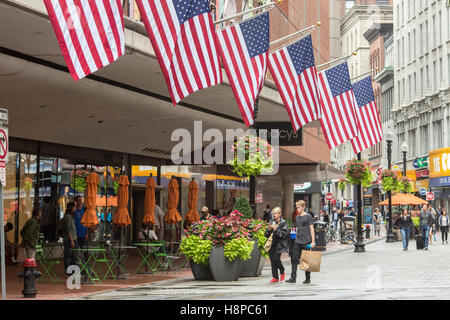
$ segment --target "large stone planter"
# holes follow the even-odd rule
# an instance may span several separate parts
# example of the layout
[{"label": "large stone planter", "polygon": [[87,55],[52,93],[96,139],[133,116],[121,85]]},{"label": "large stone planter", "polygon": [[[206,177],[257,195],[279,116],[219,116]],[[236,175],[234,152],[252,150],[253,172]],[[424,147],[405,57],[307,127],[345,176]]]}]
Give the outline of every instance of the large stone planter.
[{"label": "large stone planter", "polygon": [[262,273],[263,268],[265,264],[267,258],[261,256],[260,258],[259,265],[258,267],[256,276],[260,276]]},{"label": "large stone planter", "polygon": [[195,280],[206,281],[212,281],[214,280],[209,265],[208,266],[204,266],[196,263],[190,259],[189,260],[189,264]]},{"label": "large stone planter", "polygon": [[209,263],[212,275],[215,281],[234,281],[238,280],[240,270],[242,267],[242,260],[238,258],[233,261],[234,262],[229,262],[227,258],[225,258],[224,253],[224,247],[213,247],[211,252],[210,257]]},{"label": "large stone planter", "polygon": [[251,254],[251,258],[247,260],[242,262],[242,269],[239,276],[242,277],[254,277],[258,276],[258,272],[260,265],[261,256],[260,251],[258,247],[257,241],[254,241],[254,244],[253,249]]}]

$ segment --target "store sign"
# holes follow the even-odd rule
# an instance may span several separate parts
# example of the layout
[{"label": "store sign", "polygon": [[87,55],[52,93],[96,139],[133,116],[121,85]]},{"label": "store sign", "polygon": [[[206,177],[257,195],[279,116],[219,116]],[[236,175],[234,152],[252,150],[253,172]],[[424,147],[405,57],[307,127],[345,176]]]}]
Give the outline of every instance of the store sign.
[{"label": "store sign", "polygon": [[416,178],[422,178],[429,177],[429,171],[428,169],[425,169],[421,170],[417,170],[415,173]]},{"label": "store sign", "polygon": [[429,174],[430,178],[435,178],[439,177],[450,176],[450,148],[443,148],[431,151],[430,151],[429,155],[430,161],[430,165]]},{"label": "store sign", "polygon": [[418,158],[413,161],[413,164],[414,168],[418,169],[421,168],[428,167],[428,157],[421,157],[423,158]]},{"label": "store sign", "polygon": [[268,138],[268,142],[270,143],[272,137],[276,137],[273,135],[277,134],[279,139],[279,146],[302,146],[302,127],[296,133],[292,128],[291,122],[258,122],[257,125],[259,129],[266,129],[270,131],[270,134]]},{"label": "store sign", "polygon": [[302,184],[294,184],[294,193],[300,193],[304,192],[312,186],[312,183],[310,182],[306,182]]},{"label": "store sign", "polygon": [[263,194],[259,193],[255,194],[255,203],[263,203]]},{"label": "store sign", "polygon": [[420,195],[426,195],[427,191],[427,189],[425,188],[420,188]]}]

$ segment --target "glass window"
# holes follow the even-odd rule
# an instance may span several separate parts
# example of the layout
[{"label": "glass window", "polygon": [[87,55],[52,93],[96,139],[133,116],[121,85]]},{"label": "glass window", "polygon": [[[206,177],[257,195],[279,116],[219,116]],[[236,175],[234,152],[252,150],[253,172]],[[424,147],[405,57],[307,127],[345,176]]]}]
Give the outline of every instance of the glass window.
[{"label": "glass window", "polygon": [[8,157],[6,165],[6,186],[3,187],[4,223],[11,223],[13,226],[13,230],[12,230],[6,234],[8,241],[13,242],[18,242],[18,236],[20,229],[16,228],[19,223],[19,194],[17,184],[17,169],[20,163],[19,154],[12,152],[8,152]]},{"label": "glass window", "polygon": [[409,148],[409,152],[411,156],[416,156],[416,130],[414,129],[409,132],[409,142],[408,140]]},{"label": "glass window", "polygon": [[[37,158],[35,155],[25,154],[20,154],[20,175],[19,179],[20,189],[20,201],[19,208],[18,227],[18,231],[22,230],[22,229],[26,222],[31,216],[34,204],[35,196],[37,160]],[[22,240],[19,232],[18,240],[20,244]]]}]

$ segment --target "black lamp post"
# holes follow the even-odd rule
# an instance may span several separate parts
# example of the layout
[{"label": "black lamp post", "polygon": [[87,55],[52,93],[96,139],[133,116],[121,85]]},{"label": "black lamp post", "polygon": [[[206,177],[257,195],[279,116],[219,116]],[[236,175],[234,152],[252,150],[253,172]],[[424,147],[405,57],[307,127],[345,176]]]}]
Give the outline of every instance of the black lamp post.
[{"label": "black lamp post", "polygon": [[[391,190],[388,191],[389,207],[389,225],[387,237],[386,241],[387,243],[391,242],[395,242],[395,238],[392,231],[392,203]],[[392,169],[391,166],[392,143],[392,136],[393,134],[389,131],[387,134],[387,140],[386,138],[387,143],[387,147],[388,167],[390,169]]]},{"label": "black lamp post", "polygon": [[406,177],[406,154],[407,156],[408,146],[407,144],[404,140],[402,144],[403,161],[403,176]]},{"label": "black lamp post", "polygon": [[[361,224],[362,226],[362,216],[361,207],[362,209],[361,202],[361,183],[360,183],[356,186],[357,188],[357,240],[355,244],[354,245],[355,247],[354,252],[365,252],[365,245],[363,241],[362,229]],[[361,153],[357,153],[357,159],[361,161]]]}]

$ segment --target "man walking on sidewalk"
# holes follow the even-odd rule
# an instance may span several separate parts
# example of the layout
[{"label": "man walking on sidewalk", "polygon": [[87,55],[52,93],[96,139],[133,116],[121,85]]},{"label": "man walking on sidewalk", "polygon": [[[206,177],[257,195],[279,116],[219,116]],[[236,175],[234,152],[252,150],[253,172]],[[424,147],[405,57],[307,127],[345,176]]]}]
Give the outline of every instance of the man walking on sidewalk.
[{"label": "man walking on sidewalk", "polygon": [[[313,220],[312,216],[304,211],[306,205],[304,201],[300,200],[301,201],[296,202],[296,206],[299,213],[295,218],[294,224],[297,229],[297,236],[292,250],[291,261],[291,267],[292,267],[290,279],[285,282],[289,283],[296,283],[297,271],[298,266],[300,262],[302,251],[310,248],[315,246],[315,237],[313,224]],[[310,272],[306,271],[305,272],[306,280],[302,283],[310,283]]]},{"label": "man walking on sidewalk", "polygon": [[421,231],[424,238],[424,249],[428,251],[428,239],[431,226],[433,223],[433,218],[428,206],[424,205],[419,217],[419,222]]}]

